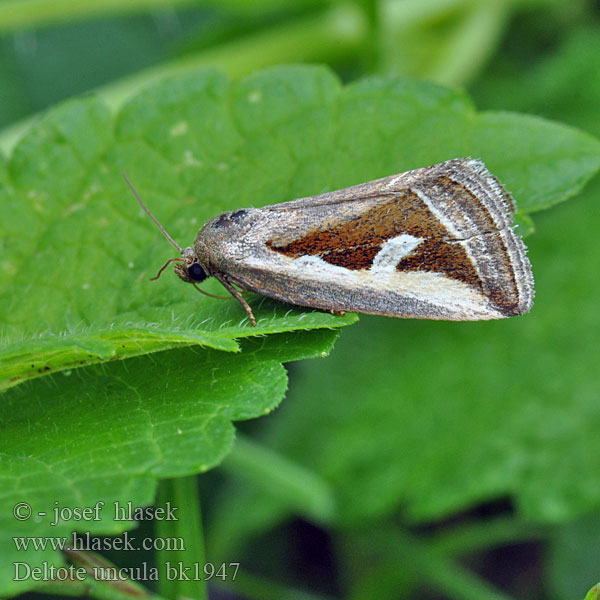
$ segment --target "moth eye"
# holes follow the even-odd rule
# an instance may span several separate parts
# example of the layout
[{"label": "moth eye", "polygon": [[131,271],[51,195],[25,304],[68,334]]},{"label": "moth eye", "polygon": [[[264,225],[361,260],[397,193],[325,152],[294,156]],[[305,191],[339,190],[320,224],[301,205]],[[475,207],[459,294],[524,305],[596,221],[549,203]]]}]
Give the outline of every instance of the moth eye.
[{"label": "moth eye", "polygon": [[207,274],[204,269],[199,263],[194,263],[188,267],[187,271],[188,277],[194,281],[201,282],[207,278]]}]

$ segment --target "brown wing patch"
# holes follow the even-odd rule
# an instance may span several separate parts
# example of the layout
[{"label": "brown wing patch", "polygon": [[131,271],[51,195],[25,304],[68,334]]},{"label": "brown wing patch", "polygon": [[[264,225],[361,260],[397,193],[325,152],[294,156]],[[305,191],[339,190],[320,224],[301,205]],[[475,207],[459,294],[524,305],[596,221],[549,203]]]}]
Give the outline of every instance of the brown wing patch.
[{"label": "brown wing patch", "polygon": [[428,238],[413,250],[409,255],[402,258],[396,266],[397,271],[422,271],[442,273],[448,277],[461,281],[481,290],[482,286],[481,280],[472,264],[471,260],[462,246],[456,243],[451,243],[439,238]]},{"label": "brown wing patch", "polygon": [[396,268],[401,271],[430,271],[442,273],[450,277],[481,288],[479,277],[463,247],[458,244],[447,241],[450,236],[445,227],[414,192],[407,190],[392,196],[386,196],[358,217],[352,218],[326,230],[315,230],[301,238],[286,244],[282,244],[269,240],[266,245],[273,250],[294,258],[310,255],[316,255],[326,262],[352,270],[369,269],[385,241],[405,233],[425,240],[409,255],[400,260]]}]

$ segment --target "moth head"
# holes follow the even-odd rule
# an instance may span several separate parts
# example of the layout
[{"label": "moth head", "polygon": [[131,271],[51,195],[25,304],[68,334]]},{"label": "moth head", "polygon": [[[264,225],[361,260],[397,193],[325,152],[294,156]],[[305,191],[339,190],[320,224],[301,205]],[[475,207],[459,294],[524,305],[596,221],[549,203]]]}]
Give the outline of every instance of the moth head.
[{"label": "moth head", "polygon": [[172,259],[174,263],[174,272],[184,281],[190,283],[201,283],[209,276],[205,268],[200,263],[193,247],[188,247],[182,250],[182,259]]},{"label": "moth head", "polygon": [[154,215],[149,210],[125,174],[123,173],[125,180],[129,186],[141,207],[145,211],[172,246],[177,249],[181,256],[169,259],[160,269],[155,277],[151,278],[152,281],[158,279],[162,273],[169,264],[174,263],[174,271],[183,281],[194,284],[197,288],[197,284],[203,282],[209,275],[205,267],[201,264],[194,248],[190,247],[183,248],[173,239]]}]

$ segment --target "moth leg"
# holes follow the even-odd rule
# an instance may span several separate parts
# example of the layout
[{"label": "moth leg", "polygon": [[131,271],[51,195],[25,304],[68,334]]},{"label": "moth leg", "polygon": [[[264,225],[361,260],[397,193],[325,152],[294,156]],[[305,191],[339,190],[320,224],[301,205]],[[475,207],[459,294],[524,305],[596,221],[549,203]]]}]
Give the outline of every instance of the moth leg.
[{"label": "moth leg", "polygon": [[256,325],[256,321],[251,308],[247,302],[243,297],[241,292],[230,283],[225,277],[215,274],[214,276],[218,279],[225,288],[231,293],[234,298],[238,300],[245,310],[248,315],[251,324],[254,328]]},{"label": "moth leg", "polygon": [[235,286],[239,291],[242,294],[248,293],[251,290],[249,290],[241,285],[242,284],[235,284]]},{"label": "moth leg", "polygon": [[334,315],[342,316],[346,315],[346,311],[345,310],[341,310],[333,309],[329,311],[331,312],[330,313]]}]

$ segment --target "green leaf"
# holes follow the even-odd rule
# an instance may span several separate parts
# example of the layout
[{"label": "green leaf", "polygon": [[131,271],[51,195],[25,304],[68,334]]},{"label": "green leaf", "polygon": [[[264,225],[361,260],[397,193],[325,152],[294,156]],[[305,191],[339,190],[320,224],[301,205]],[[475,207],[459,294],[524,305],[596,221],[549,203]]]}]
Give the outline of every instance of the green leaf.
[{"label": "green leaf", "polygon": [[593,588],[589,590],[585,597],[585,600],[598,600],[599,597],[600,599],[600,584],[596,584]]},{"label": "green leaf", "polygon": [[[579,192],[598,167],[597,139],[565,125],[560,126],[538,117],[500,112],[483,112],[473,130],[469,146],[476,155],[485,152],[488,167],[495,173],[502,173],[502,181],[518,201],[520,211],[530,213],[547,208]],[[581,147],[570,146],[574,135],[580,136]],[[506,144],[494,146],[494,141],[501,137]]]},{"label": "green leaf", "polygon": [[[477,114],[464,93],[405,79],[370,79],[345,87],[325,68],[284,67],[261,72],[236,83],[209,71],[173,78],[146,90],[114,116],[94,97],[71,101],[50,112],[19,145],[0,170],[2,208],[0,278],[1,372],[6,387],[2,405],[2,514],[6,520],[16,502],[30,502],[36,511],[52,509],[55,500],[62,506],[92,506],[98,501],[130,500],[134,506],[152,502],[156,479],[191,474],[217,465],[230,450],[233,434],[231,421],[263,415],[279,403],[287,385],[282,361],[326,354],[334,342],[336,328],[356,321],[355,315],[340,316],[289,306],[256,296],[249,297],[259,324],[251,329],[239,304],[205,298],[167,272],[154,284],[147,280],[174,252],[136,204],[120,175],[125,169],[147,203],[176,240],[187,246],[203,222],[225,210],[273,203],[339,188],[454,157],[472,155],[483,158],[503,181],[510,179],[517,130],[533,171],[518,170],[510,185],[525,213],[561,201],[592,175],[600,163],[600,145],[590,137],[564,126],[517,115]],[[331,417],[340,424],[363,405],[362,397],[349,408],[334,398],[326,403],[332,413],[295,443],[304,450],[307,438],[317,453],[323,424]],[[81,523],[82,530],[117,533],[130,525],[112,521],[107,513],[101,523]],[[17,556],[34,564],[53,553],[28,555],[3,542],[5,570]],[[306,478],[314,484],[315,509],[326,515],[330,505],[321,477]],[[339,372],[360,374],[366,364],[345,353]],[[66,535],[74,523],[52,528],[44,521],[36,525],[36,535]],[[25,535],[32,522],[17,523],[11,518],[1,526],[8,535]],[[418,329],[426,325],[387,320],[372,330]],[[536,194],[540,169],[553,174],[542,197]],[[365,502],[372,494],[380,508],[395,501],[365,487]],[[472,331],[494,327],[518,328],[519,322],[470,326]],[[341,440],[340,457],[353,450],[352,440]],[[383,342],[377,346],[386,360],[395,355]],[[369,350],[369,341],[357,338],[361,351]],[[381,455],[381,444],[370,447],[371,456]],[[348,515],[357,510],[350,501],[343,509]],[[206,289],[219,292],[214,280]]]},{"label": "green leaf", "polygon": [[[483,502],[509,497],[515,507],[516,517],[524,522],[563,523],[600,507],[600,444],[596,432],[600,424],[597,373],[600,356],[597,334],[600,324],[597,299],[600,295],[600,257],[594,232],[600,227],[600,182],[597,178],[584,197],[538,218],[537,233],[528,240],[536,279],[536,303],[531,314],[508,321],[471,324],[404,321],[367,317],[340,337],[334,354],[326,361],[301,365],[295,371],[288,401],[278,415],[264,424],[263,443],[329,484],[339,509],[330,522],[347,527],[360,527],[386,517],[414,524],[447,518]],[[221,556],[229,556],[236,546],[286,518],[291,511],[311,517],[307,511],[273,493],[258,479],[250,481],[237,477],[234,496],[226,493],[211,526],[211,548]],[[323,390],[327,390],[327,402],[322,401]]]},{"label": "green leaf", "polygon": [[[203,135],[215,136],[209,147],[213,156],[238,162],[240,157],[232,153],[242,139],[233,124],[227,97],[233,93],[223,76],[202,75],[169,84],[169,94],[165,94],[166,83],[149,95],[145,94],[123,111],[115,128],[111,115],[96,100],[73,101],[55,110],[19,146],[8,165],[2,200],[8,211],[8,218],[2,222],[5,251],[2,263],[2,289],[6,291],[0,305],[3,325],[2,374],[5,385],[52,371],[184,345],[200,344],[223,350],[237,350],[236,338],[241,336],[346,324],[355,320],[352,316],[340,317],[312,311],[299,310],[255,298],[259,328],[253,329],[244,324],[244,313],[232,302],[207,301],[188,287],[169,277],[153,285],[146,280],[171,253],[148,219],[142,215],[119,174],[125,166],[156,213],[168,197],[178,218],[170,226],[181,239],[191,243],[196,230],[203,222],[229,206],[239,206],[234,195],[247,196],[247,203],[255,203],[256,196],[247,192],[240,178],[223,172],[224,162],[200,165]],[[157,128],[174,127],[174,131],[163,131],[165,156],[154,150],[150,137]],[[155,116],[168,109],[172,118],[156,123]],[[303,103],[300,84],[296,98],[287,98],[292,103]],[[200,187],[201,202],[194,202],[191,191]],[[294,167],[294,158],[285,156],[288,174]],[[176,126],[190,127],[187,135]],[[221,98],[211,99],[213,91]]]},{"label": "green leaf", "polygon": [[[279,404],[286,390],[287,376],[280,362],[322,355],[331,349],[336,332],[328,330],[285,334],[245,340],[238,354],[196,347],[182,349],[55,374],[19,385],[6,392],[2,399],[2,461],[0,465],[0,526],[4,534],[0,550],[0,583],[11,592],[19,585],[32,585],[32,579],[15,583],[13,562],[26,562],[33,567],[44,561],[59,562],[52,551],[18,550],[11,537],[28,535],[58,537],[69,536],[72,530],[97,534],[117,534],[134,526],[133,522],[114,520],[114,502],[130,502],[135,507],[152,503],[157,478],[176,477],[204,471],[219,463],[230,450],[235,435],[231,421],[250,419],[267,414]],[[68,520],[52,525],[55,508],[94,507],[99,502],[106,503],[98,514],[100,520],[88,521]],[[20,521],[13,517],[13,508],[24,501],[31,507],[33,518]],[[48,513],[46,517],[34,518],[40,512]]]},{"label": "green leaf", "polygon": [[[1,200],[7,211],[1,226],[5,250],[0,268],[0,315],[3,323],[2,376],[5,386],[49,372],[196,343],[222,350],[237,350],[236,337],[349,324],[353,316],[339,317],[252,298],[259,326],[251,329],[240,305],[203,298],[168,274],[155,284],[146,281],[173,252],[137,206],[119,174],[125,169],[148,204],[178,241],[187,246],[202,223],[225,209],[272,203],[338,188],[456,156],[472,154],[486,159],[528,211],[548,206],[573,193],[598,166],[598,143],[580,132],[534,118],[515,115],[475,113],[464,95],[444,88],[406,80],[367,80],[344,89],[326,69],[299,67],[268,70],[234,84],[212,72],[174,78],[143,92],[114,118],[93,98],[68,102],[49,114],[20,144],[7,164]],[[517,136],[528,157],[514,156]]]},{"label": "green leaf", "polygon": [[[556,27],[564,30],[565,37],[557,48],[532,64],[524,60],[505,60],[502,69],[491,70],[487,77],[475,90],[477,103],[492,107],[502,107],[520,111],[542,114],[552,118],[557,118],[600,135],[600,120],[596,117],[600,100],[600,80],[597,76],[597,58],[600,51],[600,40],[597,27],[565,29],[562,24]],[[586,16],[584,12],[581,18],[590,21],[591,11]],[[526,48],[527,55],[535,51],[531,48]],[[529,44],[537,40],[537,36],[533,36]]]}]

